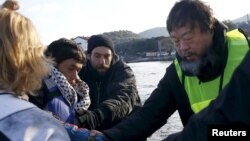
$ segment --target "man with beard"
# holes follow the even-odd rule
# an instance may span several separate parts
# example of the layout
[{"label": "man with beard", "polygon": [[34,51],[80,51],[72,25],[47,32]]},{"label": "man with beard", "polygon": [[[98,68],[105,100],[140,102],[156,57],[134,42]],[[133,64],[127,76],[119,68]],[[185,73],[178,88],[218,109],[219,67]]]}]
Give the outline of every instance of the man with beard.
[{"label": "man with beard", "polygon": [[87,62],[86,66],[81,70],[79,74],[80,78],[84,81],[89,85],[91,104],[88,110],[82,114],[78,116],[80,127],[84,127],[90,129],[95,129],[100,130],[107,129],[113,126],[135,111],[135,110],[141,106],[141,102],[136,85],[136,82],[134,74],[131,68],[122,61],[116,54],[112,40],[108,36],[102,35],[93,35],[88,39],[87,52]]},{"label": "man with beard", "polygon": [[234,72],[246,55],[249,50],[249,45],[246,37],[240,29],[236,29],[228,32],[226,26],[219,22],[212,14],[212,9],[201,1],[197,0],[182,0],[175,3],[169,14],[167,21],[167,29],[174,43],[177,54],[176,53],[176,58],[170,66],[166,69],[166,73],[160,81],[156,89],[152,92],[151,96],[147,99],[142,108],[114,127],[110,129],[101,131],[108,140],[117,141],[140,140],[148,137],[156,131],[166,123],[168,119],[177,109],[184,127],[186,125],[190,117],[208,106],[210,102],[214,100],[229,82]]}]

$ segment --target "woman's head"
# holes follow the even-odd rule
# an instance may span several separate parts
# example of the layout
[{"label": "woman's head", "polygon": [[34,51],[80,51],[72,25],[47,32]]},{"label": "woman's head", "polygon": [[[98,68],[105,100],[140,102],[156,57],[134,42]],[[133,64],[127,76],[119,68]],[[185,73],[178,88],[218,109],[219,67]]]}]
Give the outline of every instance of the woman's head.
[{"label": "woman's head", "polygon": [[19,94],[29,92],[31,92],[40,88],[42,78],[47,75],[49,69],[48,68],[47,61],[44,56],[44,48],[41,42],[38,34],[35,28],[30,20],[24,16],[12,10],[5,9],[1,9],[0,12],[0,61],[1,65],[0,74],[0,89],[9,91],[13,91]]},{"label": "woman's head", "polygon": [[19,4],[17,0],[7,0],[2,4],[2,8],[6,8],[12,10],[18,10],[20,8]]},{"label": "woman's head", "polygon": [[50,57],[54,59],[56,63],[55,66],[60,72],[62,72],[67,79],[70,84],[73,85],[75,84],[78,76],[78,73],[82,67],[86,62],[86,57],[82,49],[73,41],[65,38],[62,38],[52,42],[47,48],[46,52],[45,53],[47,57]]}]

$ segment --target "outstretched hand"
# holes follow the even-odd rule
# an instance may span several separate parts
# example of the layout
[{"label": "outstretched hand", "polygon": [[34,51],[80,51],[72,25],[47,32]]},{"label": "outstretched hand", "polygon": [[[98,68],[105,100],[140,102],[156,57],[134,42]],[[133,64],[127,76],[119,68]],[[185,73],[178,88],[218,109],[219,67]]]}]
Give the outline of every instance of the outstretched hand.
[{"label": "outstretched hand", "polygon": [[93,111],[87,111],[89,110],[85,111],[85,113],[81,115],[78,115],[79,126],[82,127],[89,129],[95,129],[99,122],[99,118],[97,114]]},{"label": "outstretched hand", "polygon": [[90,133],[90,137],[88,138],[92,138],[95,140],[87,140],[90,141],[109,141],[102,132],[95,130],[91,130]]},{"label": "outstretched hand", "polygon": [[65,123],[64,126],[70,137],[71,141],[109,141],[102,133],[96,130],[91,130],[91,131],[85,128],[79,128],[78,126],[71,124]]}]

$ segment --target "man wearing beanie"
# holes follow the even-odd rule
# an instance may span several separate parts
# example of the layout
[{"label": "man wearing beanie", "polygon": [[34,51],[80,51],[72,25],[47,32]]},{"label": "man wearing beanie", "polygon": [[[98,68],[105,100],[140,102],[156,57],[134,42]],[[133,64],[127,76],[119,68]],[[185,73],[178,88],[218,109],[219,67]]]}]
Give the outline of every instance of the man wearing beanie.
[{"label": "man wearing beanie", "polygon": [[88,84],[90,89],[90,94],[91,104],[88,110],[84,114],[78,115],[80,126],[90,129],[102,130],[110,128],[118,123],[126,117],[132,113],[141,106],[141,102],[136,85],[136,82],[134,74],[131,68],[120,59],[117,55],[115,51],[113,42],[108,36],[102,35],[93,35],[88,39],[87,52],[87,62],[86,66],[81,70],[79,74],[80,78]]}]

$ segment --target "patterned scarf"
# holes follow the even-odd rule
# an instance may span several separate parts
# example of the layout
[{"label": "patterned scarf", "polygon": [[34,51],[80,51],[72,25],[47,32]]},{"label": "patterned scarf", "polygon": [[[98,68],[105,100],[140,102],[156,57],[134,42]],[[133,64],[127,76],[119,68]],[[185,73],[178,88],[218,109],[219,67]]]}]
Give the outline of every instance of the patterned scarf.
[{"label": "patterned scarf", "polygon": [[[70,84],[67,80],[67,79],[59,70],[52,66],[51,65],[50,77],[58,88],[62,94],[62,95],[67,102],[70,106],[74,106],[74,109],[78,112],[76,113],[82,114],[87,110],[90,105],[89,88],[87,84],[83,81],[78,78],[75,86],[73,88]],[[79,97],[79,101],[78,99]]]}]

